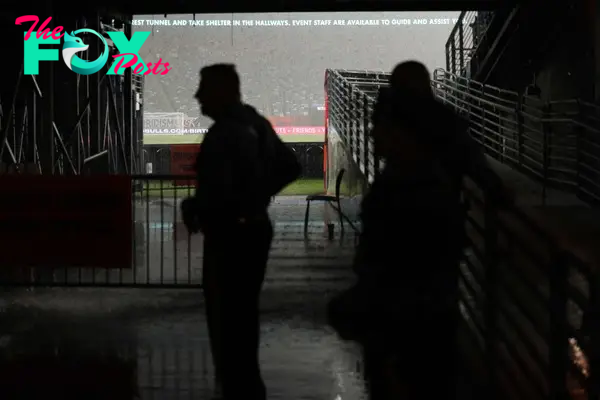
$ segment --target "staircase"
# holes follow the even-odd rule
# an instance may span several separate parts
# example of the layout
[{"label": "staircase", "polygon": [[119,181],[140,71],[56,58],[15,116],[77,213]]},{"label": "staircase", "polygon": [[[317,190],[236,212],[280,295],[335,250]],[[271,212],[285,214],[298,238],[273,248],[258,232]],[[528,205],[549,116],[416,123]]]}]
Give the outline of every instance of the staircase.
[{"label": "staircase", "polygon": [[[466,225],[470,245],[464,256],[459,284],[462,321],[459,348],[473,380],[484,383],[486,394],[479,398],[576,399],[598,399],[597,388],[592,385],[596,360],[588,358],[595,353],[599,342],[598,331],[587,324],[596,309],[600,309],[597,278],[592,268],[545,233],[531,217],[516,206],[501,210],[495,209],[487,199],[487,194],[467,177],[464,183],[464,195],[472,206]],[[558,181],[564,172],[548,166],[562,165],[552,159],[553,152],[543,139],[549,138],[548,122],[567,123],[579,127],[586,126],[585,119],[551,117],[542,113],[544,109],[512,93],[489,87],[455,74],[438,70],[432,84],[438,98],[464,115],[470,122],[471,132],[494,158]],[[369,120],[379,88],[388,84],[389,75],[381,72],[328,70],[326,74],[327,113],[327,135],[340,138],[357,166],[370,182],[378,172],[382,163],[374,152],[369,131]],[[573,179],[576,175],[568,171],[564,180]],[[586,187],[597,196],[599,192],[591,186]],[[582,179],[576,181],[578,187],[582,186]],[[581,113],[581,104],[574,108]],[[580,144],[584,135],[577,135]]]},{"label": "staircase", "polygon": [[434,72],[433,90],[438,98],[468,120],[471,134],[482,146],[489,156],[542,183],[545,192],[551,188],[576,194],[580,199],[592,205],[600,204],[600,128],[600,106],[575,99],[545,102],[534,96],[529,96],[489,85],[439,69]]}]

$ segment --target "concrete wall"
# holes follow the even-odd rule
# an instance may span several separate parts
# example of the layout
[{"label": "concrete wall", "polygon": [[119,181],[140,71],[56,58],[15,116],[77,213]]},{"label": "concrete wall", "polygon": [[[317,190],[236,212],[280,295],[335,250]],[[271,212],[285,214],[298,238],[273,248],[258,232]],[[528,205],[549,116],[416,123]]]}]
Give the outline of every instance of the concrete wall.
[{"label": "concrete wall", "polygon": [[[535,19],[531,18],[531,24],[534,28],[525,26],[521,16],[520,24],[498,63],[489,84],[525,94],[528,85],[535,84],[540,88],[539,96],[524,96],[523,135],[522,156],[518,163],[541,173],[542,151],[541,143],[545,140],[544,132],[549,134],[548,143],[551,147],[549,158],[550,169],[548,175],[554,186],[566,190],[573,190],[572,184],[577,178],[577,133],[570,122],[559,121],[542,123],[542,118],[547,116],[543,111],[557,115],[576,113],[579,109],[576,103],[556,103],[563,100],[578,99],[590,102],[600,101],[600,30],[596,21],[600,21],[597,0],[560,2],[560,12],[551,19],[543,20],[542,15]],[[517,113],[507,112],[501,115],[501,130],[506,137],[516,138],[515,131]],[[504,154],[507,159],[497,158],[504,162],[518,153],[509,147],[504,147]],[[537,53],[533,44],[538,43],[542,49]]]},{"label": "concrete wall", "polygon": [[488,84],[520,92],[534,82],[541,88],[541,100],[552,100],[570,98],[592,99],[594,95],[594,46],[594,36],[599,37],[592,32],[599,30],[595,27],[594,18],[590,18],[590,11],[595,0],[558,3],[560,7],[559,18],[550,13],[546,15],[538,9],[544,5],[537,3],[532,10],[523,10],[518,18],[520,26],[512,35],[497,64]]},{"label": "concrete wall", "polygon": [[355,221],[359,220],[360,203],[367,186],[365,178],[362,172],[356,165],[349,150],[337,132],[330,125],[328,133],[327,149],[328,153],[327,158],[327,184],[329,194],[335,194],[335,188],[336,178],[341,168],[345,169],[345,172],[341,186],[342,204],[343,213],[347,215],[350,220]]},{"label": "concrete wall", "polygon": [[594,70],[593,47],[591,33],[586,25],[588,16],[583,14],[584,8],[574,11],[572,18],[566,23],[565,30],[541,69],[535,75],[537,85],[541,88],[541,99],[545,101],[573,98],[593,99],[594,93]]}]

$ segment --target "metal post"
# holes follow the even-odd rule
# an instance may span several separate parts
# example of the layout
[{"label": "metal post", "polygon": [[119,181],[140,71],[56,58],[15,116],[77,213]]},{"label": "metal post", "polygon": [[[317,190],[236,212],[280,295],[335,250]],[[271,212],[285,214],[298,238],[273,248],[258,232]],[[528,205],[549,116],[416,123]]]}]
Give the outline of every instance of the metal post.
[{"label": "metal post", "polygon": [[456,44],[454,40],[454,38],[451,43],[451,71],[454,75],[455,74],[457,73],[456,68]]},{"label": "metal post", "polygon": [[353,116],[355,104],[356,97],[354,92],[354,88],[352,85],[348,85],[348,96],[349,106],[347,110],[348,115],[347,124],[347,140],[349,148],[348,148],[350,158],[354,154],[355,148],[355,139],[353,130],[354,120]]},{"label": "metal post", "polygon": [[323,163],[324,185],[324,190],[327,194],[328,187],[329,165],[328,142],[329,144],[329,130],[330,126],[329,119],[329,104],[330,100],[329,85],[329,81],[330,73],[327,69],[325,73],[324,86],[325,95],[324,98],[324,104],[325,110],[324,114],[325,134],[323,149]]},{"label": "metal post", "polygon": [[[482,102],[480,107],[481,111],[481,136],[480,140],[483,147],[484,152],[490,155],[495,158],[497,158],[494,152],[489,151],[489,147],[486,133],[487,111],[486,109],[487,105],[485,102]],[[480,91],[480,98],[485,98],[485,89],[487,88],[483,84]]]},{"label": "metal post", "polygon": [[55,170],[54,143],[54,62],[46,62],[44,66],[40,66],[40,80],[42,88],[42,114],[41,139],[38,145],[41,165],[41,170],[43,174],[54,174]]},{"label": "metal post", "polygon": [[[134,105],[135,113],[135,144],[136,148],[141,154],[141,165],[145,165],[145,161],[143,158],[143,140],[144,118],[144,101],[143,97],[144,89],[144,76],[142,75],[139,81],[140,82],[138,90],[139,92],[139,100],[136,93],[136,100]],[[139,110],[137,110],[138,104],[138,99],[139,101]]]},{"label": "metal post", "polygon": [[445,47],[445,49],[446,55],[445,53],[446,61],[446,71],[450,71],[450,52],[451,50],[448,42]]},{"label": "metal post", "polygon": [[[22,63],[16,78],[16,82],[14,86],[8,85],[7,84],[6,91],[2,90],[0,101],[4,100],[4,102],[0,103],[5,115],[0,121],[2,124],[0,127],[0,161],[4,161],[5,150],[9,150],[5,153],[10,153],[7,142],[10,128],[14,126],[17,122],[13,122],[15,118],[15,106],[18,101],[19,96],[19,92],[21,89],[21,83],[24,77],[23,74],[23,65]],[[6,158],[11,162],[15,162],[17,160],[10,160],[10,156]]]},{"label": "metal post", "polygon": [[[89,144],[89,151],[87,157],[92,156],[100,152],[102,148],[102,125],[103,127],[102,115],[104,114],[102,110],[100,80],[100,72],[89,76],[89,90],[90,106],[89,110],[90,122],[88,142]],[[91,60],[95,60],[101,53],[102,49],[100,47],[101,43],[98,38],[93,37],[90,43],[89,51]],[[98,14],[94,12],[88,20],[88,28],[98,31],[100,30],[100,22]]]},{"label": "metal post", "polygon": [[[92,111],[97,108],[97,104],[91,90],[92,82],[92,76],[86,74],[85,79],[85,83],[83,86],[83,97],[88,103],[88,109],[85,116],[85,126],[81,131],[81,140],[83,147],[81,168],[83,168],[83,159],[91,154],[91,149],[92,147],[90,138],[91,136],[93,119],[92,118]],[[88,28],[92,28],[90,25],[94,18],[89,16],[84,18],[84,27]],[[90,54],[92,50],[86,51],[88,60],[90,59]]]},{"label": "metal post", "polygon": [[109,120],[109,125],[112,121],[111,134],[113,136],[112,143],[114,155],[114,160],[115,164],[113,172],[119,173],[123,170],[127,173],[129,172],[128,163],[128,150],[126,145],[127,141],[124,137],[124,133],[121,128],[122,128],[120,116],[123,112],[122,105],[120,111],[117,104],[117,100],[115,94],[116,89],[114,88],[113,81],[119,82],[122,78],[118,77],[116,79],[107,81],[108,97],[108,112],[114,115]]},{"label": "metal post", "polygon": [[37,165],[38,159],[36,151],[37,136],[39,120],[37,116],[38,110],[38,103],[39,99],[36,91],[32,90],[29,95],[29,102],[30,106],[28,109],[28,122],[27,131],[25,137],[25,158],[26,162],[33,163]]},{"label": "metal post", "polygon": [[[54,165],[59,168],[57,173],[68,174],[77,174],[79,171],[78,154],[76,142],[78,129],[74,129],[74,119],[78,117],[79,101],[79,86],[80,76],[65,68],[60,68],[57,64],[54,76],[55,92],[61,95],[60,100],[54,103],[54,118],[55,126],[53,143],[57,146],[54,150],[55,157],[57,158],[59,163]],[[65,26],[71,29],[78,26],[78,19],[66,15],[53,21],[58,26]]]},{"label": "metal post", "polygon": [[465,98],[467,105],[467,112],[466,119],[469,126],[471,125],[471,121],[472,105],[473,102],[471,98],[471,79],[467,79],[466,82],[466,89]]},{"label": "metal post", "polygon": [[459,59],[460,67],[459,69],[461,76],[464,72],[465,65],[464,60],[464,53],[465,49],[464,44],[465,46],[464,39],[464,25],[462,22],[458,25],[459,41]]},{"label": "metal post", "polygon": [[[75,148],[74,150],[77,155],[75,161],[78,173],[81,172],[85,155],[85,149],[82,142],[82,126],[88,118],[82,117],[77,126],[71,134],[75,136],[71,138],[71,142]],[[76,97],[76,109],[77,115],[80,115],[82,111],[82,104],[87,108],[87,93],[85,92],[86,88],[87,79],[77,74],[76,81],[77,92]],[[79,17],[77,21],[76,29],[80,29],[85,27],[85,18]]]},{"label": "metal post", "polygon": [[364,159],[364,170],[365,180],[363,189],[363,193],[366,193],[370,172],[369,169],[369,164],[371,160],[370,154],[373,154],[369,150],[370,144],[369,123],[370,119],[369,108],[369,102],[367,97],[365,95],[365,99],[363,103],[363,127]]},{"label": "metal post", "polygon": [[105,78],[104,83],[99,80],[98,83],[98,89],[100,100],[100,112],[99,116],[100,122],[99,136],[93,139],[97,141],[97,151],[89,155],[92,156],[106,149],[109,149],[109,153],[107,158],[108,164],[107,163],[108,168],[114,167],[115,162],[110,161],[114,160],[115,154],[114,148],[116,144],[116,138],[114,134],[112,108],[110,107],[111,103],[108,86],[109,88],[110,81],[114,81],[115,74]]},{"label": "metal post", "polygon": [[[133,132],[133,117],[135,110],[132,99],[133,93],[133,76],[131,68],[126,68],[125,75],[124,86],[122,95],[124,96],[124,133],[128,167],[128,171],[132,174],[136,172],[135,160],[134,156],[135,152],[134,142],[135,136]],[[127,21],[124,21],[124,33],[128,40],[131,38],[132,33],[131,16],[129,16]]]},{"label": "metal post", "polygon": [[524,97],[521,93],[518,98],[517,105],[516,115],[517,119],[517,155],[518,165],[521,166],[523,165],[523,159],[524,137],[524,119],[522,109],[523,111],[523,105]]}]

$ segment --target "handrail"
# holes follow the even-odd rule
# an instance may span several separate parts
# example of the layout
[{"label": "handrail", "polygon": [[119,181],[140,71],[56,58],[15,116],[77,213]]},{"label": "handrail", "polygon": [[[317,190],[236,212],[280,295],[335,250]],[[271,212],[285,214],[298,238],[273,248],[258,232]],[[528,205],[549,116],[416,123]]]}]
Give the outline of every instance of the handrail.
[{"label": "handrail", "polygon": [[502,162],[541,181],[544,193],[550,187],[571,191],[587,202],[600,204],[600,129],[594,126],[600,116],[600,106],[574,99],[548,102],[542,102],[537,98],[483,84],[443,70],[436,70],[434,74],[434,91],[439,99],[459,112],[464,114],[469,121],[472,136],[483,146],[489,155]]},{"label": "handrail", "polygon": [[[543,103],[535,97],[521,95],[515,92],[483,84],[443,70],[436,70],[434,74],[433,90],[440,100],[454,108],[469,120],[472,135],[491,157],[541,181],[543,201],[545,203],[548,187],[572,191],[586,201],[600,204],[600,166],[600,130],[592,125],[600,114],[598,106],[576,100],[566,100]],[[379,87],[387,85],[389,74],[369,72],[361,79],[360,89],[352,82],[357,80],[359,71],[340,71],[328,72],[338,80],[343,79],[345,84],[356,88],[355,99],[370,110],[375,100],[375,94]],[[338,85],[330,89],[341,95],[344,91],[349,95],[349,90]],[[334,129],[339,127],[337,118],[331,120]],[[347,106],[334,104],[333,108],[343,108]],[[363,87],[371,84],[371,90],[366,91]],[[596,155],[589,149],[599,149]],[[364,138],[353,138],[360,143]],[[369,171],[368,178],[375,172]]]},{"label": "handrail", "polygon": [[[579,353],[580,348],[587,354],[599,345],[593,330],[587,328],[579,314],[586,314],[598,304],[597,275],[591,267],[558,243],[526,213],[515,204],[498,210],[483,190],[468,178],[465,183],[464,197],[473,205],[468,217],[467,230],[470,244],[460,271],[461,312],[471,335],[471,343],[476,343],[485,361],[489,386],[494,392],[507,391],[509,395],[533,399],[564,398],[570,389],[565,382],[569,381],[588,393],[590,399],[595,394],[590,373],[595,373],[588,360]],[[558,165],[549,163],[547,125],[568,124],[573,127],[578,119],[563,117],[559,111],[545,109],[548,105],[532,101],[516,93],[482,85],[443,71],[437,71],[432,87],[439,99],[467,113],[473,135],[497,158],[506,157],[506,151],[491,152],[497,146],[507,146],[505,141],[512,139],[520,149],[516,158],[543,154],[536,146],[544,148],[543,164],[547,170]],[[360,71],[327,70],[326,87],[329,111],[327,124],[330,132],[341,137],[357,165],[370,181],[378,172],[380,164],[370,136],[370,117],[375,100],[373,95],[380,87],[388,85],[389,75],[364,71],[361,76]],[[527,152],[523,150],[527,145],[535,149]],[[517,126],[508,130],[508,122]],[[538,145],[530,142],[537,137]],[[467,89],[456,89],[462,85]]]}]

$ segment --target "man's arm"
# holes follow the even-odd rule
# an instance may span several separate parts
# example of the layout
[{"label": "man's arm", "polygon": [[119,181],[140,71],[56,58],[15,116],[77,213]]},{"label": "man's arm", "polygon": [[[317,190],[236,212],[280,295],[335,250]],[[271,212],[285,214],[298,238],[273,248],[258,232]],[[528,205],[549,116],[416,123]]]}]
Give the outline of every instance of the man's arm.
[{"label": "man's arm", "polygon": [[202,143],[196,162],[197,183],[196,198],[201,212],[210,212],[221,205],[223,198],[228,198],[232,194],[234,189],[233,178],[233,166],[232,151],[229,138],[231,132],[228,131],[227,126],[215,124],[207,133]]}]

